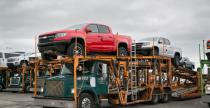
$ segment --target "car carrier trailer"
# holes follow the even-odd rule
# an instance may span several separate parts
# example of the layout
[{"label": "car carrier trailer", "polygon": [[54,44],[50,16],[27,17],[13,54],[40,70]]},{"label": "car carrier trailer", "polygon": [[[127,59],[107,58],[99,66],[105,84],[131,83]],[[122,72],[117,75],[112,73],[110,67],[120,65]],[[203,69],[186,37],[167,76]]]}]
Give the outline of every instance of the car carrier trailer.
[{"label": "car carrier trailer", "polygon": [[[162,56],[138,56],[133,56],[120,57],[116,56],[74,56],[73,58],[67,57],[59,60],[55,60],[52,62],[56,62],[61,65],[61,75],[49,78],[45,82],[43,95],[37,95],[36,86],[37,79],[35,75],[35,86],[34,99],[35,105],[46,107],[65,107],[63,108],[81,107],[85,108],[90,106],[91,108],[104,106],[119,105],[127,105],[144,102],[150,102],[153,104],[160,102],[168,102],[172,97],[180,99],[187,98],[196,97],[200,97],[199,78],[199,73],[191,70],[186,69],[172,66],[171,62],[171,58],[166,57]],[[36,72],[40,62],[36,62],[35,66]],[[51,65],[52,61],[48,62],[44,62]]]}]

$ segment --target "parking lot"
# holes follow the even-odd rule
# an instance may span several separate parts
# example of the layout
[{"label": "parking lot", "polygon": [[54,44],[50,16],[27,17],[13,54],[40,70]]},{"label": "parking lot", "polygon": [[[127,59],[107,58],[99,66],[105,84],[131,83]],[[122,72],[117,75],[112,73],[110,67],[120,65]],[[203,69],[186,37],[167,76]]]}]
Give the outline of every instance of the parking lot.
[{"label": "parking lot", "polygon": [[[33,104],[33,97],[32,99],[33,94],[26,94],[18,93],[4,92],[0,92],[0,108],[42,108],[34,105]],[[207,105],[202,103],[199,98],[195,99],[194,99],[182,101],[171,101],[168,103],[153,105],[151,105],[147,103],[133,105],[128,107],[123,107],[126,108],[208,108],[208,106]]]}]

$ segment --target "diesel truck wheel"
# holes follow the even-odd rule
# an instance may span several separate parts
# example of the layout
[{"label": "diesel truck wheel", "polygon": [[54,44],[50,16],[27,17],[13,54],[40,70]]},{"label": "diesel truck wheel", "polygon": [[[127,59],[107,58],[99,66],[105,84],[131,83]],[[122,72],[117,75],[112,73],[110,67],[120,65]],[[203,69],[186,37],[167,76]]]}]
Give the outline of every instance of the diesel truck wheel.
[{"label": "diesel truck wheel", "polygon": [[75,55],[84,55],[84,47],[79,43],[78,42],[76,47],[74,42],[73,44],[72,42],[72,45],[71,43],[68,49],[67,54],[71,56],[71,57]]},{"label": "diesel truck wheel", "polygon": [[127,56],[128,54],[127,49],[124,47],[119,47],[118,50],[118,56]]},{"label": "diesel truck wheel", "polygon": [[96,105],[94,101],[93,96],[89,95],[91,94],[86,93],[82,93],[79,98],[79,108],[96,108]]}]

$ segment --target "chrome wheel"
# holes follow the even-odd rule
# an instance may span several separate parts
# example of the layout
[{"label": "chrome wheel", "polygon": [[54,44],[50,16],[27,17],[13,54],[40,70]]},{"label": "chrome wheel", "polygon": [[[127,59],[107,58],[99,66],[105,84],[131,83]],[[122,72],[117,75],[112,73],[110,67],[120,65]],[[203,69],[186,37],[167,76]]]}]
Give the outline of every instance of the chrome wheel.
[{"label": "chrome wheel", "polygon": [[81,108],[91,108],[91,102],[89,98],[83,98]]}]

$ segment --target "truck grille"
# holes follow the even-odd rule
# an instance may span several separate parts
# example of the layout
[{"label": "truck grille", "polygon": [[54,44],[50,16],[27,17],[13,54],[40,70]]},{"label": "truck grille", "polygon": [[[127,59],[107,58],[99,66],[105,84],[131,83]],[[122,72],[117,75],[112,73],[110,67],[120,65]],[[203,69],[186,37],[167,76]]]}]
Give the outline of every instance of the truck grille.
[{"label": "truck grille", "polygon": [[14,85],[19,85],[20,79],[19,77],[12,77],[11,79],[11,83],[9,84]]},{"label": "truck grille", "polygon": [[143,43],[136,43],[136,47],[137,49],[141,49],[143,45]]},{"label": "truck grille", "polygon": [[16,60],[13,58],[9,58],[8,57],[7,62],[14,62]]},{"label": "truck grille", "polygon": [[47,96],[62,97],[64,96],[64,81],[57,81],[51,80],[47,80],[46,83],[46,87],[45,91],[46,89],[45,94]]},{"label": "truck grille", "polygon": [[52,41],[55,37],[55,34],[50,34],[52,35],[48,35],[39,37],[39,43],[43,43],[52,42]]}]

